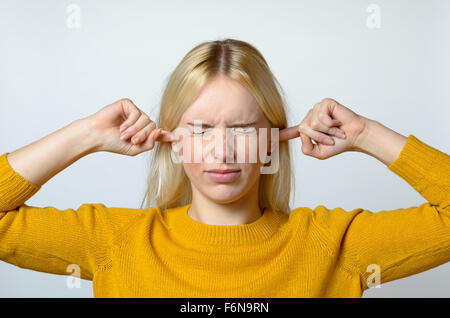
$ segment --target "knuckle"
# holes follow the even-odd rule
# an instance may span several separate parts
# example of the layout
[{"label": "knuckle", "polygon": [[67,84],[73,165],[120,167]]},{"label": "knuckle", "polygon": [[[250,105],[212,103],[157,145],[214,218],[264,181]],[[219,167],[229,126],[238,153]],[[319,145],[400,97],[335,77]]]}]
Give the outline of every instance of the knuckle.
[{"label": "knuckle", "polygon": [[313,128],[315,131],[319,126],[319,124],[317,120],[313,120],[312,122],[311,120],[311,126],[310,124],[311,128]]},{"label": "knuckle", "polygon": [[304,124],[300,124],[298,127],[298,131],[302,133],[305,133],[306,129],[305,130],[305,125]]},{"label": "knuckle", "polygon": [[145,117],[144,118],[147,122],[151,122],[151,120],[149,116],[144,112],[143,113],[142,111],[141,116]]},{"label": "knuckle", "polygon": [[151,130],[148,126],[142,130],[141,135],[144,138],[148,138],[150,135],[152,131],[152,128]]},{"label": "knuckle", "polygon": [[135,134],[134,135],[132,138],[134,140],[141,140],[142,138],[145,134],[144,132],[140,131]]},{"label": "knuckle", "polygon": [[321,111],[318,115],[318,118],[322,120],[324,120],[328,118],[328,115],[326,113],[322,112]]},{"label": "knuckle", "polygon": [[133,114],[137,117],[135,118],[140,118],[142,115],[142,111],[136,106],[134,106],[133,109]]},{"label": "knuckle", "polygon": [[137,132],[137,130],[136,125],[133,125],[129,127],[127,131],[127,133],[131,134],[132,135],[136,134]]},{"label": "knuckle", "polygon": [[150,123],[148,116],[143,113],[142,112],[139,119],[142,124],[146,126],[147,125]]},{"label": "knuckle", "polygon": [[123,98],[119,100],[124,104],[128,104],[133,105],[135,104],[130,100],[132,99],[127,98]]}]

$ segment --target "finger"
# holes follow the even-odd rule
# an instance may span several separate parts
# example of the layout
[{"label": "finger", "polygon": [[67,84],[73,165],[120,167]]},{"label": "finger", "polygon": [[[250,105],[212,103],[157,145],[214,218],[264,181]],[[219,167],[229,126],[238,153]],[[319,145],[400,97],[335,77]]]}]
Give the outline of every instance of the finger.
[{"label": "finger", "polygon": [[324,125],[328,127],[330,127],[339,126],[343,124],[337,119],[335,119],[331,118],[328,114],[318,115],[318,120]]},{"label": "finger", "polygon": [[310,128],[315,131],[324,133],[328,134],[330,130],[331,127],[328,125],[333,125],[329,117],[328,119],[328,115],[324,114],[315,114],[308,123]]},{"label": "finger", "polygon": [[341,126],[342,124],[339,120],[335,119],[333,119],[327,115],[324,115],[320,116],[319,114],[318,119],[322,125],[323,126],[319,126],[323,129],[318,129],[321,131],[328,134],[329,135],[336,136],[340,138],[345,138],[345,132],[341,129],[334,126]]},{"label": "finger", "polygon": [[131,142],[134,144],[137,144],[142,142],[146,140],[149,136],[151,132],[155,129],[156,125],[154,122],[150,122],[152,123],[148,124],[138,132],[131,138]]},{"label": "finger", "polygon": [[334,140],[329,136],[316,130],[312,129],[307,126],[300,126],[299,128],[300,132],[308,136],[315,141],[317,142],[315,143],[320,143],[326,145],[334,145]]},{"label": "finger", "polygon": [[150,135],[149,138],[149,139],[151,143],[151,149],[153,149],[155,145],[155,141],[158,136],[159,135],[160,135],[162,130],[160,129],[162,128],[158,128],[158,129],[153,130]]},{"label": "finger", "polygon": [[133,102],[129,99],[125,98],[125,99],[120,100],[124,115],[125,115],[126,119],[121,125],[120,128],[120,132],[122,132],[127,128],[134,124],[140,116],[141,112]]},{"label": "finger", "polygon": [[162,129],[161,128],[161,133],[157,135],[155,140],[157,141],[164,142],[170,142],[175,141],[175,138],[172,132]]},{"label": "finger", "polygon": [[300,136],[300,132],[298,130],[298,126],[294,126],[286,128],[285,128],[279,131],[279,140],[280,142],[292,139]]},{"label": "finger", "polygon": [[176,141],[181,140],[182,136],[179,136],[178,139],[175,138],[173,133],[167,130],[161,129],[163,128],[158,128],[156,132],[152,135],[150,136],[154,144],[156,141],[163,142],[171,142],[169,143]]},{"label": "finger", "polygon": [[154,137],[157,132],[158,134],[158,129],[152,128],[152,129],[146,139],[140,143],[135,145],[136,146],[142,149],[148,150],[152,150],[154,147]]},{"label": "finger", "polygon": [[150,120],[150,118],[145,114],[140,113],[142,114],[141,115],[134,124],[122,131],[120,139],[125,140],[135,135],[142,129],[147,125],[151,125],[153,130],[156,126],[156,124]]},{"label": "finger", "polygon": [[314,144],[309,136],[303,133],[300,133],[300,135],[302,142],[302,151],[305,155],[314,156],[315,156],[318,151],[317,148],[318,146]]}]

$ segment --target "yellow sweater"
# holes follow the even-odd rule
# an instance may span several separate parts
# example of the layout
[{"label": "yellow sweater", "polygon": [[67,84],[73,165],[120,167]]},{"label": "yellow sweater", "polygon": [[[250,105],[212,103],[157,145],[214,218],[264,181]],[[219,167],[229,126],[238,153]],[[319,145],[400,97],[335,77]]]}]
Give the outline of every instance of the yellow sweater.
[{"label": "yellow sweater", "polygon": [[6,158],[7,152],[0,157],[0,252],[0,260],[25,268],[49,273],[69,275],[68,265],[77,264],[81,270],[81,278],[93,280],[94,297],[347,297],[361,297],[368,284],[375,283],[376,265],[380,270],[381,283],[418,273],[450,261],[450,157],[410,135],[399,156],[388,168],[414,187],[428,202],[417,206],[375,213],[361,208],[346,211],[341,208],[329,209],[321,204],[315,208],[299,207],[286,214],[266,209],[259,219],[250,224],[225,226],[204,224],[191,219],[187,213],[188,205],[162,211],[157,206],[148,210],[114,207],[108,207],[100,203],[85,203],[77,209],[59,210],[53,207],[33,207],[23,203],[41,188],[25,179],[11,168]]}]

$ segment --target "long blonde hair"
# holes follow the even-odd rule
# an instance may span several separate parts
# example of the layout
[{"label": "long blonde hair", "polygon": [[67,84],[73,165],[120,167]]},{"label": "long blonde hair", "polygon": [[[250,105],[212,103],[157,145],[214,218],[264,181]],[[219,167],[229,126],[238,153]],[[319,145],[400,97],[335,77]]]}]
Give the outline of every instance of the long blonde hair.
[{"label": "long blonde hair", "polygon": [[[212,78],[217,75],[224,75],[239,82],[250,91],[273,128],[277,126],[280,130],[287,127],[284,93],[279,83],[271,71],[266,61],[260,52],[253,46],[246,42],[234,39],[228,39],[203,42],[189,51],[171,74],[169,78],[162,97],[159,114],[156,123],[158,127],[171,131],[177,127],[184,112],[197,98],[203,86]],[[182,164],[173,162],[171,156],[171,144],[156,142],[152,151],[153,155],[147,180],[147,190],[141,204],[141,209],[145,203],[146,210],[156,205],[162,210],[177,207],[191,203],[192,197],[191,185]],[[261,209],[265,207],[286,213],[290,212],[289,202],[291,187],[291,182],[294,178],[292,172],[289,147],[288,141],[279,142],[279,167],[277,172],[272,174],[261,174],[259,186],[259,205]]]}]

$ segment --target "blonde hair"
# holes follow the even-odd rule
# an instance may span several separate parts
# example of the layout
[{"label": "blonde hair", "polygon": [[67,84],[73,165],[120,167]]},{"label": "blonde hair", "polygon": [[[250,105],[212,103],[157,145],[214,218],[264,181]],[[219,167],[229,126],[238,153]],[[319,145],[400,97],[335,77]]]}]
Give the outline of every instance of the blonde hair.
[{"label": "blonde hair", "polygon": [[[284,94],[280,84],[272,73],[265,59],[257,49],[248,43],[243,41],[227,38],[228,39],[203,42],[189,51],[171,74],[169,78],[161,100],[160,110],[156,124],[163,129],[171,131],[177,127],[184,112],[196,99],[204,85],[212,78],[217,75],[224,75],[239,82],[250,91],[273,128],[277,126],[280,130],[287,127]],[[157,142],[152,150],[153,155],[147,180],[147,190],[141,204],[142,209],[145,200],[145,208],[148,209],[156,205],[162,210],[184,205],[191,203],[192,197],[191,185],[182,164],[173,162],[171,158],[171,144]],[[277,172],[272,174],[261,174],[259,186],[259,205],[260,209],[265,207],[287,213],[290,212],[289,202],[291,187],[291,182],[294,178],[292,172],[289,147],[288,141],[279,142],[279,168]]]}]

